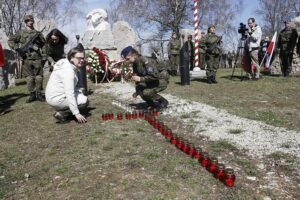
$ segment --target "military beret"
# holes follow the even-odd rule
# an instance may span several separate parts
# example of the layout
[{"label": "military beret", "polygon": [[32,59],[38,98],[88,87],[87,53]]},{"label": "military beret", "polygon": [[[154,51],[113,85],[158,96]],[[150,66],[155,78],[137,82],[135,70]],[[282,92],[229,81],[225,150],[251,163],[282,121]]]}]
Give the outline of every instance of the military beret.
[{"label": "military beret", "polygon": [[34,19],[32,15],[25,15],[23,19],[24,22],[30,21],[28,20],[34,21]]},{"label": "military beret", "polygon": [[128,46],[122,50],[121,53],[121,57],[124,58],[133,50],[133,47],[132,46]]}]

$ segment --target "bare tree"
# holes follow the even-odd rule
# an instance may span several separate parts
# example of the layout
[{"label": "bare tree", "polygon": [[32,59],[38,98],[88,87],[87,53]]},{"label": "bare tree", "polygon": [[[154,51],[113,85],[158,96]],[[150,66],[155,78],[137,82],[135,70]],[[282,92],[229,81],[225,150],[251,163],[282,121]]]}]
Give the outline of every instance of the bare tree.
[{"label": "bare tree", "polygon": [[262,28],[265,33],[270,36],[274,34],[275,31],[279,31],[282,27],[283,25],[283,21],[290,19],[298,15],[300,11],[300,0],[287,0],[289,1],[283,0],[260,0],[259,3],[260,7],[256,10],[257,14],[261,15],[263,20],[263,24]]},{"label": "bare tree", "polygon": [[46,19],[54,21],[62,26],[66,23],[70,21],[74,16],[83,14],[80,10],[81,5],[84,3],[84,0],[50,0],[46,1],[34,0],[0,0],[0,15],[1,17],[0,22],[1,26],[5,31],[7,35],[10,35],[21,29],[22,25],[22,20],[24,16],[28,14],[32,14],[40,19]]},{"label": "bare tree", "polygon": [[[140,40],[147,42],[159,39],[164,40],[169,39],[169,31],[174,31],[178,32],[182,28],[193,27],[194,19],[193,15],[194,1],[188,0],[143,0],[117,0],[112,2],[110,9],[108,9],[108,13],[109,19],[113,22],[122,19],[128,21],[135,29]],[[199,27],[204,30],[210,23],[217,25],[219,32],[224,33],[232,31],[236,31],[232,22],[237,12],[241,10],[243,4],[241,0],[239,0],[234,4],[229,0],[221,0],[217,2],[212,0],[198,0],[199,16]]]}]

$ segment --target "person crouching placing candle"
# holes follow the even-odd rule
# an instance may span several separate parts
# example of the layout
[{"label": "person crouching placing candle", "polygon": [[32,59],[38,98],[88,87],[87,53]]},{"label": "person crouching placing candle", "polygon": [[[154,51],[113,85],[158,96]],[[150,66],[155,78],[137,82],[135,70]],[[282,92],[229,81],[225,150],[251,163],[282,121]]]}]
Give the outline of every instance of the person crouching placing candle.
[{"label": "person crouching placing candle", "polygon": [[152,109],[156,108],[161,109],[168,107],[168,102],[165,98],[158,94],[160,92],[166,89],[169,82],[169,75],[166,69],[155,60],[140,55],[138,51],[131,46],[127,46],[129,47],[124,48],[121,53],[121,57],[129,63],[133,65],[133,70],[134,76],[133,74],[132,79],[136,84],[136,92],[132,95],[135,99],[139,94],[143,100],[149,105],[148,109]]},{"label": "person crouching placing candle", "polygon": [[77,47],[73,48],[69,51],[66,59],[62,59],[57,62],[54,66],[53,71],[48,81],[45,93],[47,103],[57,111],[53,115],[56,120],[57,118],[57,123],[66,123],[71,121],[75,117],[79,123],[83,123],[87,122],[86,118],[80,113],[85,112],[88,105],[88,98],[84,94],[83,87],[81,87],[79,73],[79,68],[84,66],[84,48],[80,43]]}]

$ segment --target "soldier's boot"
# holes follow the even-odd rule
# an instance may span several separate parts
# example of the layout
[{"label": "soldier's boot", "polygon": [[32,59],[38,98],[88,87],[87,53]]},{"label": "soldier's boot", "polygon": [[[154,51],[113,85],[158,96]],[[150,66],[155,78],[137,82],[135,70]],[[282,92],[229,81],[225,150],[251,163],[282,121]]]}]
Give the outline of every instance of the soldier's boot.
[{"label": "soldier's boot", "polygon": [[30,103],[36,100],[36,93],[35,92],[31,92],[27,98],[26,101],[26,103]]},{"label": "soldier's boot", "polygon": [[167,108],[167,107],[169,103],[164,97],[160,97],[162,98],[158,99],[160,109],[161,108]]},{"label": "soldier's boot", "polygon": [[215,84],[217,84],[218,83],[215,76],[212,76],[211,78],[211,82]]},{"label": "soldier's boot", "polygon": [[72,120],[68,119],[68,116],[65,115],[64,112],[55,112],[53,115],[53,117],[58,121],[55,123],[62,124],[68,123]]},{"label": "soldier's boot", "polygon": [[39,101],[44,102],[45,101],[45,97],[43,93],[39,92],[37,92],[36,95],[36,99]]},{"label": "soldier's boot", "polygon": [[212,84],[212,77],[210,76],[207,77],[207,82],[208,84]]}]

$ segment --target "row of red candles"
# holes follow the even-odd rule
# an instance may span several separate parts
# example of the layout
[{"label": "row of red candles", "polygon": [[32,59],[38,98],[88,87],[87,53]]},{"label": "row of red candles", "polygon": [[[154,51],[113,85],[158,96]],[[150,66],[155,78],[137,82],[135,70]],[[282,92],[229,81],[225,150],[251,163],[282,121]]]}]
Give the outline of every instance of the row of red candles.
[{"label": "row of red candles", "polygon": [[[139,111],[138,113],[135,111],[131,113],[126,111],[125,116],[127,120],[141,118],[143,118],[151,125],[161,133],[170,143],[174,145],[179,149],[193,158],[199,160],[201,166],[206,168],[209,172],[213,174],[215,178],[223,182],[226,186],[230,187],[234,186],[235,179],[235,175],[233,169],[229,168],[225,168],[224,164],[218,162],[217,158],[213,157],[209,157],[209,153],[202,151],[202,147],[197,147],[192,143],[187,141],[173,133],[171,129],[155,118],[158,114],[156,110],[149,112]],[[112,120],[114,117],[113,113],[106,113],[102,115],[102,120],[104,121],[108,120]],[[123,113],[117,114],[117,120],[123,120]]]}]

